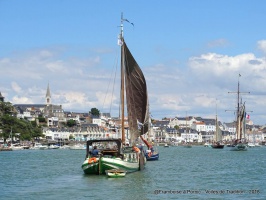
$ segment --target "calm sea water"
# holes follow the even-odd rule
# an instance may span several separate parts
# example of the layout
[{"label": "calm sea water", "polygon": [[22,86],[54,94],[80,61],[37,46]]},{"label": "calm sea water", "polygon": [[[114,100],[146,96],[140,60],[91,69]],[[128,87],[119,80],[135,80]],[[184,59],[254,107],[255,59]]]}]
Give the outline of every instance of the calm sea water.
[{"label": "calm sea water", "polygon": [[245,152],[237,152],[229,151],[229,148],[219,149],[215,149],[199,146],[195,146],[190,149],[179,146],[169,148],[159,147],[160,155],[160,160],[147,162],[145,171],[128,174],[123,178],[115,179],[104,176],[92,176],[84,175],[82,170],[81,165],[85,157],[85,151],[81,150],[29,150],[5,152],[0,152],[0,199],[10,200],[11,199],[77,199],[146,199],[229,199],[266,199],[266,164],[265,159],[266,151],[266,147],[261,147],[249,149]]}]

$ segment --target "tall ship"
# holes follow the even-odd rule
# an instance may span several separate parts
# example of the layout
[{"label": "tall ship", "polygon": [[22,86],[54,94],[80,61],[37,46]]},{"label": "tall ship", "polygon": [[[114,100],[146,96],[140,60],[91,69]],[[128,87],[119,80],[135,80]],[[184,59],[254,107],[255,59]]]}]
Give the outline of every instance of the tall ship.
[{"label": "tall ship", "polygon": [[[239,78],[238,79],[238,84],[237,97],[237,101],[236,120],[236,132],[235,139],[230,146],[231,149],[229,150],[236,151],[245,151],[249,148],[246,147],[248,147],[246,139],[246,108],[245,103],[240,102],[240,92],[240,87]],[[239,73],[239,77],[242,76]]]}]

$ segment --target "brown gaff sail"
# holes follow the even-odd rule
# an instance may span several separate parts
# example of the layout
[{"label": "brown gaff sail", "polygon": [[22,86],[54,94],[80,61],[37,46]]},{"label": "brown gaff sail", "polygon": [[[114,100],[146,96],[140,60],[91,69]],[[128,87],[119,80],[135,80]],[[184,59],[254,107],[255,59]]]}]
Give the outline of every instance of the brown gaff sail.
[{"label": "brown gaff sail", "polygon": [[[149,126],[148,127],[149,117],[148,98],[146,81],[142,71],[136,61],[132,55],[124,40],[122,46],[124,54],[124,63],[125,75],[126,95],[128,122],[131,138],[131,142],[134,143],[137,138],[141,135],[145,134],[148,130]],[[141,127],[138,125],[141,124]]]},{"label": "brown gaff sail", "polygon": [[239,116],[240,114],[240,124],[239,122],[240,130],[240,134],[239,139],[245,138],[246,137],[245,133],[246,135],[246,115],[245,104],[243,104],[241,108],[240,112]]}]

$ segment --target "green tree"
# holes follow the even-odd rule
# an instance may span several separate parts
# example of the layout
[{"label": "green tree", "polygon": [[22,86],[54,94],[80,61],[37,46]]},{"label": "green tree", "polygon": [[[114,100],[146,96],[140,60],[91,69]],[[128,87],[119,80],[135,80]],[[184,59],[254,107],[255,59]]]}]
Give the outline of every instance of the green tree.
[{"label": "green tree", "polygon": [[173,127],[177,130],[179,130],[179,126],[177,125],[176,125]]},{"label": "green tree", "polygon": [[67,125],[68,127],[72,127],[76,125],[76,121],[72,119],[71,119],[67,121]]},{"label": "green tree", "polygon": [[14,109],[13,105],[9,102],[0,102],[0,117],[4,115],[4,114],[8,114],[11,115],[13,113]]},{"label": "green tree", "polygon": [[69,136],[69,140],[73,139],[74,137],[71,133]]},{"label": "green tree", "polygon": [[37,127],[37,126],[36,122],[31,123],[31,122],[25,119],[18,119],[15,115],[14,109],[11,103],[7,102],[1,102],[0,107],[0,128],[1,132],[0,133],[0,137],[4,137],[4,141],[5,143],[6,139],[10,137],[11,131],[13,137],[17,136],[21,140],[29,140],[36,135],[39,136],[43,136],[41,128]]},{"label": "green tree", "polygon": [[45,118],[40,116],[41,117],[38,117],[39,122],[41,123],[45,123],[46,122]]},{"label": "green tree", "polygon": [[99,117],[100,115],[100,111],[96,108],[91,108],[91,111],[89,112],[91,115]]}]

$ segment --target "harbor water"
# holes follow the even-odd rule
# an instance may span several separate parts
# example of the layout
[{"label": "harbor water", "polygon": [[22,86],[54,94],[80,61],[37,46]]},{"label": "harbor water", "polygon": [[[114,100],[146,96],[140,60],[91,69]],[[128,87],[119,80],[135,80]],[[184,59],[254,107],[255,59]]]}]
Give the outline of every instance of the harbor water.
[{"label": "harbor water", "polygon": [[25,150],[0,152],[0,199],[10,200],[11,199],[65,199],[100,199],[170,199],[237,199],[266,199],[266,163],[265,159],[266,151],[266,147],[249,148],[248,151],[243,152],[229,151],[229,146],[222,149],[213,149],[208,147],[198,146],[194,146],[191,148],[185,148],[181,146],[167,148],[159,147],[160,157],[158,161],[148,161],[144,171],[128,174],[123,178],[109,178],[104,175],[99,176],[95,175],[85,175],[81,169],[81,165],[85,158],[85,150]]}]

